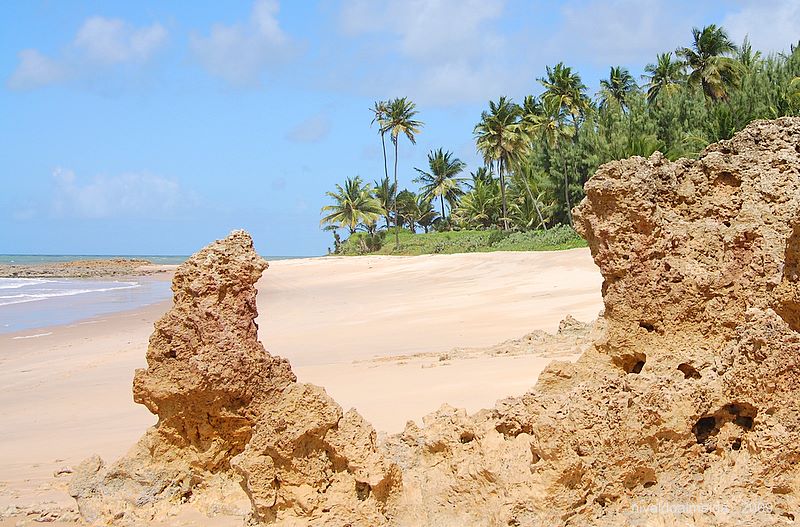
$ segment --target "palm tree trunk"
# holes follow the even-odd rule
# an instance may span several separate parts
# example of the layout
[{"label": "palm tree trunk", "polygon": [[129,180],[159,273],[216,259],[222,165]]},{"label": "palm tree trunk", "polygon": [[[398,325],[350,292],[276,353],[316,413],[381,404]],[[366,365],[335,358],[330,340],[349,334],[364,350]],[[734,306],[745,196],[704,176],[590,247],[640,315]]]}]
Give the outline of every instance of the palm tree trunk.
[{"label": "palm tree trunk", "polygon": [[445,209],[444,204],[443,195],[440,195],[440,199],[442,212],[442,217],[444,221],[446,218],[445,213]]},{"label": "palm tree trunk", "polygon": [[567,215],[570,226],[573,226],[573,221],[571,211],[571,206],[569,198],[568,178],[567,171],[567,164],[566,157],[564,157],[563,167],[564,173],[565,195],[566,204],[567,210]]},{"label": "palm tree trunk", "polygon": [[500,182],[502,201],[502,212],[503,216],[504,230],[508,231],[508,221],[506,209],[506,204],[505,181],[503,170],[502,161],[498,159],[498,170]]},{"label": "palm tree trunk", "polygon": [[386,179],[388,180],[388,168],[386,151],[385,144],[385,139],[383,131],[381,134],[382,145],[383,151],[383,155],[385,174]]},{"label": "palm tree trunk", "polygon": [[[385,176],[388,185],[388,166],[386,150],[385,145],[385,133],[381,131],[381,137],[383,153],[384,167]],[[385,218],[387,231],[390,227],[390,216],[387,212],[387,214]]]},{"label": "palm tree trunk", "polygon": [[540,224],[547,232],[547,227],[545,223],[538,204],[538,200],[534,199],[534,198],[526,177],[523,176],[523,183],[524,183],[529,196],[540,220]]},{"label": "palm tree trunk", "polygon": [[394,171],[394,181],[393,204],[394,213],[395,221],[395,248],[399,250],[399,227],[398,223],[397,202],[397,193],[398,189],[397,174],[398,150],[399,137],[396,137],[394,143],[395,148]]}]

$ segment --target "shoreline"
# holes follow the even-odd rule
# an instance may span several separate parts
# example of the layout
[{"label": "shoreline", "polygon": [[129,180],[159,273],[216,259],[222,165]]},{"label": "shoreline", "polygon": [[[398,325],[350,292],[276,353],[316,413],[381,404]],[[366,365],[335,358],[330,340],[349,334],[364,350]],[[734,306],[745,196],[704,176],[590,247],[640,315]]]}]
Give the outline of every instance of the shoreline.
[{"label": "shoreline", "polygon": [[[22,293],[32,298],[0,305],[0,311],[3,315],[4,323],[0,330],[0,340],[9,337],[18,340],[34,338],[34,334],[44,335],[67,326],[89,322],[94,319],[106,318],[115,314],[133,311],[171,299],[170,283],[174,273],[172,269],[166,272],[122,277],[118,276],[78,278],[26,277],[18,280],[43,280],[43,282],[9,290],[15,293]],[[122,284],[135,281],[137,285],[113,287],[112,284]],[[51,289],[36,289],[42,287]]]}]

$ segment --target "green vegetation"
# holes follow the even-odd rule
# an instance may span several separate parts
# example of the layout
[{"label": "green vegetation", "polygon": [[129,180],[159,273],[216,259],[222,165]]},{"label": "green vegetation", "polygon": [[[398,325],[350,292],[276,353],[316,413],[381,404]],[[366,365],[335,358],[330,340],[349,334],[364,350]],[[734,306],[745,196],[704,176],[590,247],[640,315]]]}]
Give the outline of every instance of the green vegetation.
[{"label": "green vegetation", "polygon": [[[423,125],[413,102],[403,98],[374,103],[372,123],[377,123],[384,150],[384,178],[368,188],[375,200],[363,198],[363,184],[354,198],[340,187],[329,195],[335,203],[324,208],[323,228],[335,231],[335,253],[348,254],[371,252],[402,254],[496,250],[536,250],[576,246],[570,209],[583,198],[583,185],[602,163],[634,156],[649,156],[658,150],[670,159],[697,156],[708,144],[731,137],[753,120],[800,114],[800,43],[785,54],[763,55],[753,49],[747,39],[737,46],[720,26],[693,28],[689,44],[657,55],[655,62],[644,66],[643,85],[638,85],[628,69],[620,65],[610,67],[608,78],[600,80],[600,91],[592,97],[577,71],[562,63],[546,67],[545,75],[537,80],[542,93],[524,97],[520,105],[505,95],[489,103],[473,130],[477,150],[486,165],[463,178],[464,164],[443,147],[429,152],[427,169],[417,168],[419,191],[397,188],[397,155],[399,138],[403,135],[413,144]],[[394,147],[394,182],[390,183],[384,137],[388,132]],[[394,247],[388,250],[383,243],[389,230],[395,239]],[[341,243],[336,229],[347,229],[351,239]]]},{"label": "green vegetation", "polygon": [[[373,235],[361,232],[351,236],[339,246],[338,255],[359,255],[372,254],[395,255],[447,254],[473,252],[516,251],[545,251],[569,249],[586,246],[586,242],[569,226],[558,226],[547,231],[502,231],[497,229],[487,230],[468,230],[415,233],[402,228],[399,233],[400,249],[396,249],[390,242],[375,250]],[[379,231],[378,236],[386,235],[386,231]]]}]

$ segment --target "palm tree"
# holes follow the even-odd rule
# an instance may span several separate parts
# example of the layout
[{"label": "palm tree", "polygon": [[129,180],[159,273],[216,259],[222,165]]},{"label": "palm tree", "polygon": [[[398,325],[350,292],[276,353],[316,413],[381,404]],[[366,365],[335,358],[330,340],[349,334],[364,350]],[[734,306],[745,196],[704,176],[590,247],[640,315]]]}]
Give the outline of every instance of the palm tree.
[{"label": "palm tree", "polygon": [[388,181],[388,171],[387,158],[385,144],[385,135],[386,131],[385,126],[389,109],[387,101],[375,101],[373,106],[370,110],[374,113],[371,124],[378,124],[382,144],[383,156],[385,173],[385,177]]},{"label": "palm tree", "polygon": [[458,158],[453,158],[451,152],[445,152],[440,147],[438,150],[432,151],[427,155],[430,173],[417,168],[414,169],[421,175],[413,181],[417,183],[422,183],[421,192],[422,197],[432,200],[439,197],[441,208],[441,217],[446,220],[444,201],[447,200],[452,210],[453,206],[464,192],[461,186],[463,179],[456,177],[467,165]]},{"label": "palm tree", "polygon": [[[567,110],[556,97],[550,97],[543,100],[540,114],[526,115],[523,120],[525,132],[530,137],[537,137],[545,143],[551,152],[561,141],[570,139],[575,131],[565,126]],[[565,204],[568,221],[572,225],[571,205],[569,195],[569,182],[566,158],[564,154],[562,167],[563,171]],[[539,212],[540,218],[544,224],[543,215]],[[531,200],[536,203],[531,193]]]},{"label": "palm tree", "polygon": [[660,93],[664,93],[668,95],[676,93],[684,82],[685,77],[684,70],[684,64],[678,61],[673,61],[671,52],[657,55],[657,64],[647,64],[643,78],[649,79],[647,85],[647,101],[651,104],[655,101]]},{"label": "palm tree", "polygon": [[527,147],[524,135],[521,129],[520,119],[522,111],[510,98],[500,97],[499,102],[489,101],[489,111],[482,112],[481,120],[474,128],[477,149],[482,153],[486,165],[495,164],[499,176],[502,201],[502,209],[504,229],[508,231],[508,223],[504,173],[513,161],[519,157]]},{"label": "palm tree", "polygon": [[396,191],[396,185],[392,184],[387,176],[379,181],[374,181],[373,195],[380,203],[382,208],[387,230],[390,228],[391,222],[391,217],[390,213],[393,197]]},{"label": "palm tree", "polygon": [[484,183],[490,183],[494,181],[492,173],[487,167],[478,167],[475,172],[470,173],[471,181],[467,182],[467,186],[472,189],[474,189],[478,181],[482,181]]},{"label": "palm tree", "polygon": [[637,90],[638,86],[627,69],[620,66],[610,67],[610,72],[609,79],[604,79],[600,81],[600,91],[601,105],[606,107],[614,101],[623,111],[627,109],[627,103],[626,99],[629,95]]},{"label": "palm tree", "polygon": [[454,217],[457,222],[469,228],[489,228],[497,223],[500,201],[498,184],[496,180],[487,181],[476,179],[474,188],[463,196],[457,208],[454,212]]},{"label": "palm tree", "polygon": [[[398,151],[399,137],[404,134],[413,145],[416,141],[416,136],[424,124],[420,121],[413,119],[418,114],[415,104],[406,98],[396,98],[388,102],[388,114],[383,129],[389,132],[394,146],[394,184],[396,192],[397,186]],[[395,193],[394,205],[395,221],[397,227],[397,197]],[[395,233],[396,248],[399,248],[399,234],[396,228]]]},{"label": "palm tree", "polygon": [[412,233],[415,233],[415,229],[416,217],[418,216],[417,205],[417,195],[413,192],[405,189],[397,194],[398,223],[400,227],[407,225],[409,229]]},{"label": "palm tree", "polygon": [[327,224],[339,228],[348,228],[350,235],[354,234],[359,226],[364,226],[368,231],[374,225],[383,212],[379,201],[372,196],[372,187],[368,184],[363,184],[361,178],[357,176],[353,178],[347,178],[344,187],[336,183],[336,192],[326,192],[327,196],[334,200],[334,204],[323,206],[320,212],[329,213],[320,220],[321,225]]},{"label": "palm tree", "polygon": [[692,47],[679,48],[676,53],[684,59],[691,70],[688,79],[690,85],[700,85],[704,94],[712,101],[727,100],[729,87],[738,85],[741,74],[741,65],[734,59],[724,55],[736,52],[737,48],[728,36],[726,31],[721,27],[712,24],[701,29],[692,28],[693,40]]},{"label": "palm tree", "polygon": [[416,214],[416,223],[422,227],[425,233],[427,233],[438,217],[435,211],[431,200],[426,198],[420,194],[417,197]]},{"label": "palm tree", "polygon": [[577,137],[579,125],[579,117],[585,113],[590,107],[590,102],[585,93],[586,87],[582,82],[580,76],[577,72],[573,73],[571,68],[561,62],[552,67],[546,66],[547,76],[537,80],[546,88],[542,100],[554,99],[570,114]]}]

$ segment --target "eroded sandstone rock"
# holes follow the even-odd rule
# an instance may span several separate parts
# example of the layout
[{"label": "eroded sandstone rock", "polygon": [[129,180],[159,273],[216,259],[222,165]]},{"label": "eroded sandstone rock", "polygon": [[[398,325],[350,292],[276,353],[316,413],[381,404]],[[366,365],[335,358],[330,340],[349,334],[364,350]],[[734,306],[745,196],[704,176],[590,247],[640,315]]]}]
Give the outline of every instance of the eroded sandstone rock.
[{"label": "eroded sandstone rock", "polygon": [[174,305],[156,324],[147,353],[148,368],[136,372],[133,385],[134,399],[160,418],[124,458],[108,468],[97,456],[80,464],[70,486],[84,518],[91,522],[137,524],[174,514],[174,508],[188,501],[204,502],[195,495],[210,492],[228,503],[240,484],[252,502],[256,520],[283,520],[285,516],[311,518],[344,509],[379,526],[389,489],[400,481],[393,467],[383,461],[376,448],[373,428],[352,411],[347,414],[319,387],[297,383],[287,361],[268,354],[257,338],[255,285],[268,263],[255,253],[250,236],[243,231],[236,231],[198,252],[178,268],[173,279]]},{"label": "eroded sandstone rock", "polygon": [[796,396],[800,342],[798,331],[798,224],[800,205],[800,119],[783,119],[772,122],[756,122],[730,140],[711,146],[697,161],[683,160],[671,163],[658,154],[605,164],[586,185],[587,197],[575,211],[576,226],[586,238],[603,276],[604,314],[598,323],[595,344],[574,364],[552,362],[529,393],[470,417],[447,407],[428,417],[422,429],[411,424],[401,436],[389,439],[386,446],[403,470],[406,506],[398,511],[399,524],[564,525],[769,525],[793,521],[799,505],[800,408]]}]

